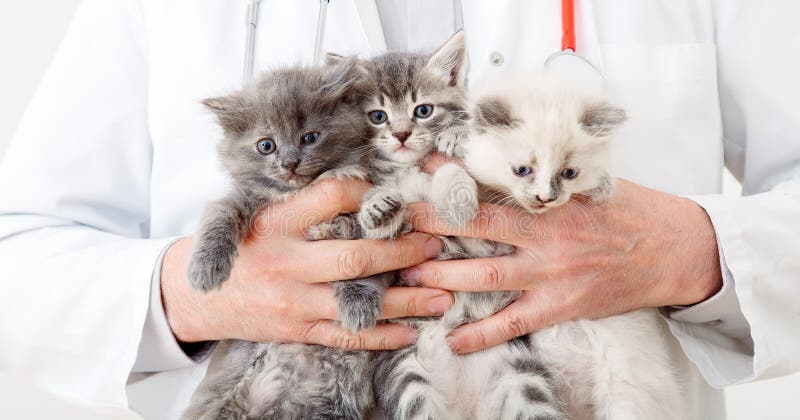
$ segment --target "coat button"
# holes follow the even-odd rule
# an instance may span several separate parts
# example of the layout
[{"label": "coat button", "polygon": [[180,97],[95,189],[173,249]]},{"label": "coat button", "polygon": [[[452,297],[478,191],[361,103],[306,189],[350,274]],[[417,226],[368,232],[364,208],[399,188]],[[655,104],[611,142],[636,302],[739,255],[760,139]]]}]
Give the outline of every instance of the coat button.
[{"label": "coat button", "polygon": [[490,55],[490,60],[491,64],[495,66],[499,66],[503,65],[504,61],[504,56],[498,52],[492,52]]}]

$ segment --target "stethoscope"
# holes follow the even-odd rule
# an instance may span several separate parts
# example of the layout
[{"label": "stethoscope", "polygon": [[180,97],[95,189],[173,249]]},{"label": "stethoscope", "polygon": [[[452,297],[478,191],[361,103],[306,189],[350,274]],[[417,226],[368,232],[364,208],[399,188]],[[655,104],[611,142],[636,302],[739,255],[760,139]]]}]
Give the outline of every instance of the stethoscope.
[{"label": "stethoscope", "polygon": [[[243,69],[243,80],[245,83],[251,80],[253,76],[254,68],[255,47],[256,33],[258,24],[259,8],[261,0],[248,0],[247,13],[247,37],[245,55],[245,60]],[[325,28],[327,21],[327,10],[330,0],[319,0],[320,6],[318,14],[313,61],[315,65],[320,63],[322,58],[322,48],[324,40]]]},{"label": "stethoscope", "polygon": [[[545,60],[544,67],[546,71],[554,72],[569,78],[589,89],[604,90],[605,82],[601,71],[589,61],[576,53],[575,19],[574,12],[574,0],[561,0],[562,27],[561,48]],[[247,38],[243,76],[244,83],[252,79],[254,68],[255,42],[258,19],[260,0],[248,0],[247,17]],[[320,64],[322,57],[322,53],[327,17],[327,10],[330,0],[319,0],[320,5],[317,22],[313,60],[313,64]],[[459,31],[463,26],[463,11],[460,0],[453,0],[454,12],[454,28]]]}]

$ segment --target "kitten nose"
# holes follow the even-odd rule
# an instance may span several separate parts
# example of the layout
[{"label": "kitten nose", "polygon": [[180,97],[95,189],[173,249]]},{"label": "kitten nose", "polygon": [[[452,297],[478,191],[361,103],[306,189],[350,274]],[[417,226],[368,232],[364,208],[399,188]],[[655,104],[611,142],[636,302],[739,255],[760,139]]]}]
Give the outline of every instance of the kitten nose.
[{"label": "kitten nose", "polygon": [[537,195],[536,198],[543,204],[545,204],[553,201],[557,198],[555,197],[544,197],[540,195]]},{"label": "kitten nose", "polygon": [[285,161],[281,162],[281,167],[287,170],[292,173],[294,173],[299,163],[299,160],[292,160],[290,161]]},{"label": "kitten nose", "polygon": [[406,140],[411,134],[411,131],[404,131],[402,132],[393,132],[391,136],[395,137],[402,145]]}]

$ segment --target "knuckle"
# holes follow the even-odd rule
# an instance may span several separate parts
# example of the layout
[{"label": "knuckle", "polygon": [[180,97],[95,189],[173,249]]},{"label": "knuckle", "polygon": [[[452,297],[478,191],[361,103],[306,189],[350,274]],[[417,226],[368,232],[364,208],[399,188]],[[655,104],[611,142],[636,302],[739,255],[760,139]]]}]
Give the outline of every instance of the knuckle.
[{"label": "knuckle", "polygon": [[368,254],[363,249],[357,248],[351,248],[341,252],[338,259],[337,264],[340,274],[348,278],[357,278],[365,275],[370,265],[370,260]]},{"label": "knuckle", "polygon": [[316,320],[303,325],[305,326],[299,331],[289,332],[290,339],[299,341],[305,343],[311,343],[319,341],[320,337],[318,337],[319,329],[320,331],[322,320]]},{"label": "knuckle", "polygon": [[293,314],[292,306],[287,300],[281,299],[271,302],[271,308],[272,316],[280,318],[285,318]]},{"label": "knuckle", "polygon": [[334,346],[342,349],[351,350],[359,349],[363,347],[364,340],[361,334],[354,334],[343,331],[336,334],[333,340]]},{"label": "knuckle", "polygon": [[428,272],[426,276],[422,276],[423,279],[428,277],[428,286],[434,288],[444,288],[444,275],[439,269],[435,269]]},{"label": "knuckle", "polygon": [[327,181],[320,184],[320,189],[319,193],[322,200],[325,201],[335,203],[340,203],[346,200],[347,196],[345,188],[341,183],[331,181]]},{"label": "knuckle", "polygon": [[499,290],[504,283],[504,273],[496,263],[490,262],[481,265],[478,271],[478,285],[484,290]]},{"label": "knuckle", "polygon": [[522,317],[518,314],[512,313],[508,313],[505,317],[503,324],[505,329],[504,333],[507,338],[512,338],[521,336],[529,332],[529,324],[530,324],[526,318]]},{"label": "knuckle", "polygon": [[477,328],[475,331],[474,338],[478,348],[485,348],[489,346],[490,344],[489,339],[485,331],[481,328]]},{"label": "knuckle", "polygon": [[418,315],[418,310],[421,306],[417,300],[418,298],[408,300],[405,304],[405,311],[404,316],[411,316]]}]

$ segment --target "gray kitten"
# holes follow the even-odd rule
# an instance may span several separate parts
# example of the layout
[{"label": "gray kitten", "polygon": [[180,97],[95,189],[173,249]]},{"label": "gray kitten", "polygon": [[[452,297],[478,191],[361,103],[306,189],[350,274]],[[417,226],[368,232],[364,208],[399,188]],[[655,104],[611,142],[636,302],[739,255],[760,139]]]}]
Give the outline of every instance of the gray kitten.
[{"label": "gray kitten", "polygon": [[[372,83],[372,96],[363,106],[376,132],[373,143],[377,151],[371,176],[375,186],[366,194],[357,218],[364,237],[379,239],[393,239],[409,229],[406,203],[428,200],[434,204],[440,217],[453,226],[463,226],[475,217],[478,209],[478,193],[475,181],[459,166],[451,164],[443,166],[432,175],[424,174],[417,165],[435,148],[448,154],[459,155],[469,130],[465,86],[465,46],[463,33],[458,33],[432,55],[388,53],[364,64]],[[548,372],[526,340],[518,340],[464,357],[452,355],[445,341],[447,333],[459,325],[490,316],[518,297],[519,292],[496,292],[466,293],[455,293],[455,305],[440,319],[410,319],[402,321],[419,329],[419,339],[414,346],[398,351],[375,352],[371,355],[374,366],[373,382],[380,409],[391,419],[506,418],[537,418],[562,419],[563,414]],[[512,246],[474,238],[442,237],[444,248],[438,259],[458,259],[507,255],[513,252]]]},{"label": "gray kitten", "polygon": [[348,176],[365,177],[369,154],[352,152],[362,149],[373,131],[364,121],[355,98],[364,78],[352,59],[340,65],[321,68],[289,68],[270,72],[241,91],[228,96],[208,99],[202,102],[216,114],[225,137],[218,147],[218,153],[233,182],[232,190],[223,198],[208,205],[196,235],[193,252],[188,271],[188,277],[193,287],[205,291],[217,288],[229,277],[240,244],[247,235],[256,214],[262,207],[277,201],[321,178]]},{"label": "gray kitten", "polygon": [[[246,236],[258,210],[322,178],[349,176],[365,177],[370,157],[367,141],[373,133],[358,102],[365,79],[363,71],[351,60],[322,68],[294,68],[272,71],[234,95],[205,100],[204,104],[216,114],[226,136],[217,149],[233,181],[233,188],[227,196],[209,206],[201,222],[189,268],[189,279],[194,287],[206,291],[219,287],[228,278],[240,244]],[[369,377],[368,354],[302,344],[256,343],[232,340],[221,343],[216,350],[205,378],[193,395],[191,404],[182,417],[189,419],[292,418],[362,418],[373,403],[371,381],[358,379]],[[312,240],[332,237],[351,239],[358,235],[345,216],[309,231]],[[333,283],[338,297],[344,299],[359,291],[359,281]],[[385,282],[380,275],[374,280],[364,280],[367,289]]]}]

